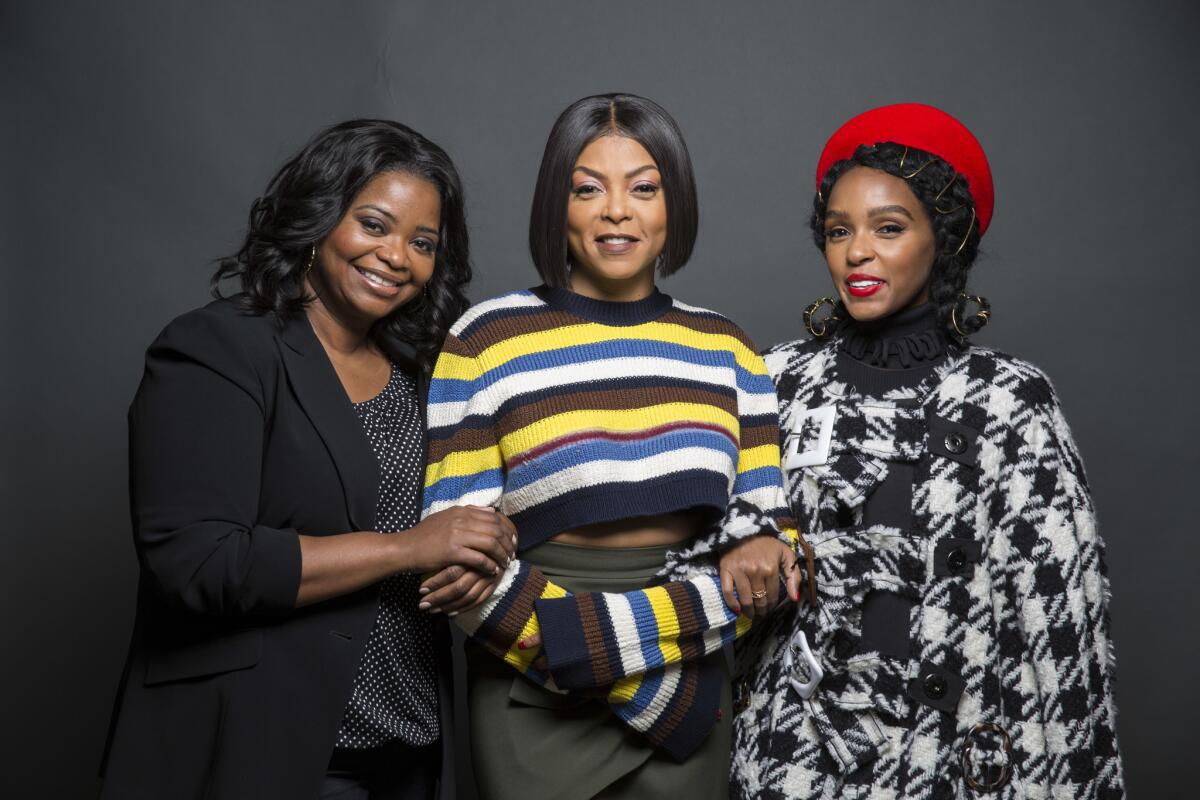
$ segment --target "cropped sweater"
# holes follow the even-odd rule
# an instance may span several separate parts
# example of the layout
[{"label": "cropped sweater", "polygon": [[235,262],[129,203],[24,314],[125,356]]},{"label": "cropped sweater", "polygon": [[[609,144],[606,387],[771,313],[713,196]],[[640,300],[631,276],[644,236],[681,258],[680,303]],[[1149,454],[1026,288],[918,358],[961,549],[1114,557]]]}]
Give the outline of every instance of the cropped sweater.
[{"label": "cropped sweater", "polygon": [[[716,721],[722,677],[701,660],[750,627],[723,603],[715,566],[718,553],[744,537],[766,532],[793,543],[796,535],[781,485],[776,394],[764,364],[745,335],[723,316],[678,302],[659,292],[633,303],[591,300],[562,289],[540,287],[506,295],[475,306],[453,326],[431,379],[428,410],[430,449],[424,499],[425,516],[458,504],[493,505],[512,519],[519,531],[519,553],[565,530],[600,522],[693,509],[710,511],[712,522],[700,537],[670,554],[658,585],[634,592],[570,594],[518,558],[510,564],[490,600],[455,619],[468,635],[531,679],[554,690],[580,690],[606,697],[617,716],[679,761],[696,749]],[[531,667],[538,650],[519,651],[517,642],[541,631],[549,674]]]}]

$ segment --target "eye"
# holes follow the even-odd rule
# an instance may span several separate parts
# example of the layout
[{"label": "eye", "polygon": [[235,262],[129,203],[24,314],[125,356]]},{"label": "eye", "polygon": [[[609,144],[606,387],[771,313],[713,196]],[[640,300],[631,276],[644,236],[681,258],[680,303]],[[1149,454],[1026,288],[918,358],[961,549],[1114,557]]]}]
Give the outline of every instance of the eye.
[{"label": "eye", "polygon": [[888,236],[893,236],[898,235],[904,232],[905,227],[896,223],[886,223],[879,227],[878,232],[883,235]]},{"label": "eye", "polygon": [[573,194],[579,197],[585,197],[597,194],[601,192],[601,188],[594,184],[590,183],[586,183],[575,187],[572,191]]},{"label": "eye", "polygon": [[428,239],[422,239],[413,240],[413,246],[423,253],[430,255],[436,253],[436,244]]},{"label": "eye", "polygon": [[826,238],[836,240],[849,235],[849,231],[845,228],[841,226],[837,226],[827,230],[825,234]]},{"label": "eye", "polygon": [[656,184],[648,182],[640,182],[632,187],[632,193],[648,196],[652,196],[658,192],[659,188]]},{"label": "eye", "polygon": [[377,233],[377,234],[385,232],[384,226],[376,219],[368,217],[366,218],[361,218],[360,223],[363,227],[363,228],[372,233]]}]

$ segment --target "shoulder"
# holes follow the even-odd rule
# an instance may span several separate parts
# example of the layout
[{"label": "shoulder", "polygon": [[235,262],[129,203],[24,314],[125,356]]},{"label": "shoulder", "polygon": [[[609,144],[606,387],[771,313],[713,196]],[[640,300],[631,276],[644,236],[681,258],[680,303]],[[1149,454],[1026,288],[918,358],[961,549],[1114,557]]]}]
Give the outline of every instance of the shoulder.
[{"label": "shoulder", "polygon": [[1015,402],[1031,409],[1055,413],[1059,406],[1057,393],[1048,375],[1035,364],[1000,351],[972,344],[967,351],[960,367],[968,381],[979,383],[981,389],[1004,392],[1011,395]]},{"label": "shoulder", "polygon": [[672,306],[663,317],[661,321],[685,326],[701,333],[727,337],[735,349],[748,351],[757,358],[759,350],[745,331],[728,317],[715,311],[683,302],[676,298],[672,298]]},{"label": "shoulder", "polygon": [[471,306],[452,326],[449,333],[452,337],[468,342],[481,330],[496,322],[504,320],[543,313],[548,307],[546,303],[530,290],[524,289],[511,292],[485,300]]},{"label": "shoulder", "polygon": [[826,339],[810,339],[794,340],[775,344],[763,351],[763,359],[772,378],[778,383],[780,379],[789,374],[794,374],[802,370],[804,364],[829,343]]},{"label": "shoulder", "polygon": [[147,368],[166,361],[199,363],[241,383],[251,382],[264,365],[278,361],[278,349],[275,343],[281,329],[273,316],[249,313],[240,309],[236,296],[216,300],[202,307],[184,313],[167,324],[147,350]]}]

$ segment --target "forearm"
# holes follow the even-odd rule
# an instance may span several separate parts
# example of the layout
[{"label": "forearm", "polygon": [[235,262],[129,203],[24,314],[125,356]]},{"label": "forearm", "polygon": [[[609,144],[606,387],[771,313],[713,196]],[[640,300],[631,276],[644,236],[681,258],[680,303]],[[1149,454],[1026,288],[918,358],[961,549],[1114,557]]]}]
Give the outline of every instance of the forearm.
[{"label": "forearm", "polygon": [[350,593],[374,584],[395,573],[409,571],[410,564],[403,536],[362,531],[328,536],[299,536],[301,556],[301,579],[295,605],[301,607]]},{"label": "forearm", "polygon": [[541,600],[536,603],[548,666],[559,686],[566,688],[592,688],[613,686],[620,693],[620,680],[672,664],[703,658],[749,630],[751,621],[732,612],[724,602],[717,577],[704,574],[691,579],[624,593],[593,593]]}]

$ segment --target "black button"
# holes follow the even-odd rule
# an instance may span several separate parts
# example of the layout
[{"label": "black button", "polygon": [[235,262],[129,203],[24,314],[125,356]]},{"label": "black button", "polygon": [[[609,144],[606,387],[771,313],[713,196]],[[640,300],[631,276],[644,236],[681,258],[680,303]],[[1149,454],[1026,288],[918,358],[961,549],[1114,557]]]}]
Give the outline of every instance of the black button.
[{"label": "black button", "polygon": [[949,571],[954,574],[961,574],[967,565],[967,558],[965,553],[962,548],[953,548],[947,555],[947,559],[946,563]]},{"label": "black button", "polygon": [[946,695],[947,687],[947,683],[943,677],[935,673],[930,673],[925,676],[923,684],[925,692],[929,698],[936,700],[940,699]]},{"label": "black button", "polygon": [[966,451],[968,444],[966,438],[961,433],[955,432],[950,432],[945,439],[945,444],[947,451],[955,455],[961,455]]}]

